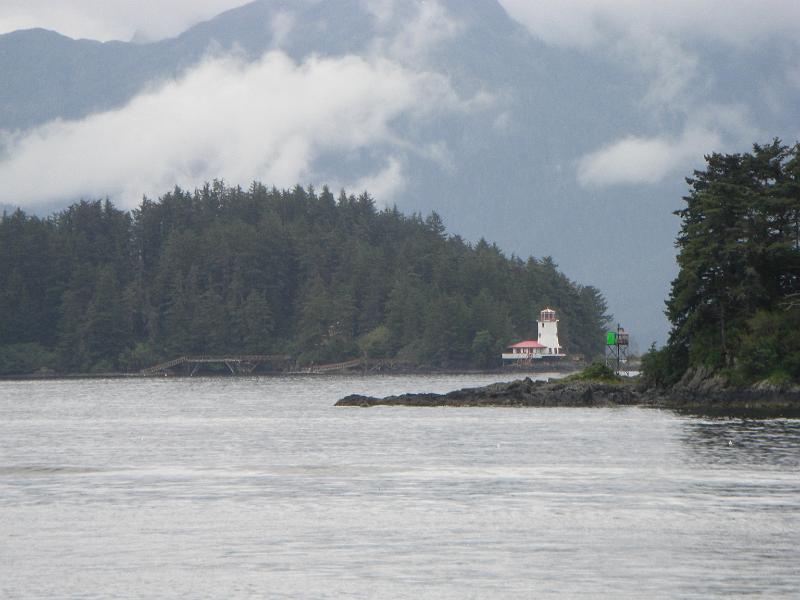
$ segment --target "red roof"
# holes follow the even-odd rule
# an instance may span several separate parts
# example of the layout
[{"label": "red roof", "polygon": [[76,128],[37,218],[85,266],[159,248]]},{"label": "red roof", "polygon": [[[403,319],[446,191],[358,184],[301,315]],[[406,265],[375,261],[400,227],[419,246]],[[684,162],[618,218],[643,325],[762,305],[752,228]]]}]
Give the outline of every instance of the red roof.
[{"label": "red roof", "polygon": [[527,341],[522,341],[515,344],[510,345],[509,348],[545,348],[545,346],[533,340],[525,340]]}]

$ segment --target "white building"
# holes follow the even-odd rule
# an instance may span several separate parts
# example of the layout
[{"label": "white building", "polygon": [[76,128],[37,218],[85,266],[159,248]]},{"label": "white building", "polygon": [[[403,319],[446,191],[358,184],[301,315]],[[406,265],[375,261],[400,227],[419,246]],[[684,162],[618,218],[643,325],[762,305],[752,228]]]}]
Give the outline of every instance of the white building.
[{"label": "white building", "polygon": [[547,348],[547,354],[554,356],[565,356],[559,342],[557,329],[558,323],[555,310],[546,308],[540,312],[538,323],[538,342]]},{"label": "white building", "polygon": [[510,352],[502,354],[503,360],[524,360],[541,359],[547,349],[541,344],[534,340],[526,340],[511,345],[507,348]]},{"label": "white building", "polygon": [[516,362],[549,359],[559,359],[565,356],[558,339],[558,321],[554,310],[546,308],[541,311],[537,324],[538,334],[538,340],[526,340],[513,344],[507,348],[508,352],[502,354],[502,359]]}]

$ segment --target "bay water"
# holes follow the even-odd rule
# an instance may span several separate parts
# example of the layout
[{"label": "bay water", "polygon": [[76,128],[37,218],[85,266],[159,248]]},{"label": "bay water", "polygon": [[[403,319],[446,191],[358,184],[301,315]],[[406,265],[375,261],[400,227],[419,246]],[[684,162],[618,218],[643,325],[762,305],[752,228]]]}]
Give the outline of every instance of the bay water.
[{"label": "bay water", "polygon": [[800,597],[800,421],[694,417],[645,408],[336,408],[335,401],[351,392],[378,396],[415,391],[443,392],[504,379],[502,375],[311,376],[0,382],[0,598],[598,598]]}]

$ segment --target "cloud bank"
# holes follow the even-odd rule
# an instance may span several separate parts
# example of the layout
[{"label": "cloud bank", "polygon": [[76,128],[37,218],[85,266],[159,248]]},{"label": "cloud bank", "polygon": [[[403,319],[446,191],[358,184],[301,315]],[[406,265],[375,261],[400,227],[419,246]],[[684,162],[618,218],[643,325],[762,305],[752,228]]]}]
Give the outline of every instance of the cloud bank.
[{"label": "cloud bank", "polygon": [[[414,9],[411,14],[400,13],[395,0],[364,0],[364,6],[374,17],[379,30],[378,36],[373,40],[371,51],[380,55],[389,56],[405,64],[414,65],[425,64],[428,52],[441,43],[452,38],[461,33],[463,25],[454,19],[451,13],[434,0],[429,0],[416,5],[412,5]],[[402,24],[398,29],[392,26],[398,22]],[[385,36],[387,27],[391,32],[389,36]]]},{"label": "cloud bank", "polygon": [[583,157],[580,162],[579,171],[579,182],[585,186],[600,186],[616,184],[656,183],[671,173],[702,158],[704,154],[711,152],[720,145],[720,136],[712,131],[699,129],[687,131],[678,138],[660,137],[625,137]]},{"label": "cloud bank", "polygon": [[[643,75],[648,83],[637,103],[641,111],[647,114],[648,130],[662,130],[655,134],[632,131],[583,156],[578,162],[577,179],[584,186],[654,183],[702,162],[704,153],[747,146],[761,135],[747,108],[734,103],[715,100],[714,73],[710,65],[720,59],[706,56],[710,48],[723,48],[738,61],[753,54],[761,43],[779,40],[787,52],[800,51],[800,4],[794,0],[766,0],[759,2],[744,0],[676,0],[669,2],[641,2],[637,0],[500,0],[509,14],[523,24],[538,38],[550,45],[576,48],[603,56],[633,77]],[[776,112],[782,112],[782,105],[798,101],[778,95],[772,100]],[[766,90],[772,89],[774,82],[762,81],[759,85]],[[791,70],[784,78],[791,85]]]},{"label": "cloud bank", "polygon": [[[0,178],[15,195],[7,200],[28,207],[54,198],[111,196],[130,207],[145,193],[154,197],[177,184],[190,188],[217,177],[240,183],[256,179],[279,186],[291,186],[299,182],[318,183],[314,179],[316,161],[378,148],[383,159],[374,172],[357,173],[355,185],[376,185],[375,194],[390,195],[403,187],[403,157],[416,151],[415,140],[401,137],[395,124],[408,120],[423,123],[437,115],[472,111],[476,104],[456,94],[445,77],[434,73],[414,71],[383,58],[367,59],[351,56],[335,58],[311,58],[299,65],[277,50],[252,64],[231,56],[208,59],[181,79],[137,97],[121,109],[89,116],[81,121],[55,121],[30,131],[0,136]],[[419,152],[423,156],[431,150],[420,144]]]},{"label": "cloud bank", "polygon": [[136,35],[141,39],[154,40],[175,36],[197,23],[209,19],[226,10],[246,4],[251,0],[21,0],[3,0],[0,4],[0,34],[16,30],[37,27],[54,30],[73,38],[86,38],[102,41],[115,40],[128,41]]}]

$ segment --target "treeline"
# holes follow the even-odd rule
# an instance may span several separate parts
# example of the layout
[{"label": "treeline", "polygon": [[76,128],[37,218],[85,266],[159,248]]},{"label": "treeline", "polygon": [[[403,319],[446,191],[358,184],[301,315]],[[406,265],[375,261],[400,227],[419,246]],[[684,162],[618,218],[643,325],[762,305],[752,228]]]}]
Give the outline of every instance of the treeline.
[{"label": "treeline", "polygon": [[747,384],[766,379],[776,382],[800,382],[800,145],[789,147],[776,140],[767,145],[754,145],[752,153],[736,154],[713,154],[706,157],[707,166],[688,179],[689,189],[685,208],[677,212],[682,226],[677,240],[679,273],[673,283],[666,309],[672,328],[668,343],[662,350],[649,352],[644,361],[645,376],[653,383],[669,385],[679,380],[688,370],[702,367],[722,375],[734,384]]},{"label": "treeline", "polygon": [[396,209],[377,210],[372,198],[299,188],[281,191],[254,183],[247,191],[215,182],[191,193],[177,188],[156,201],[146,199],[131,213],[116,209],[109,201],[84,201],[44,220],[18,211],[3,216],[0,229],[0,371],[6,375],[48,369],[60,372],[134,371],[172,357],[197,354],[287,354],[306,364],[338,361],[354,357],[389,358],[429,366],[494,366],[507,342],[535,336],[537,312],[547,304],[560,312],[562,345],[571,353],[593,356],[602,353],[606,303],[597,289],[568,281],[551,259],[505,257],[498,247],[483,240],[473,245],[447,232],[437,214],[404,216]]}]

